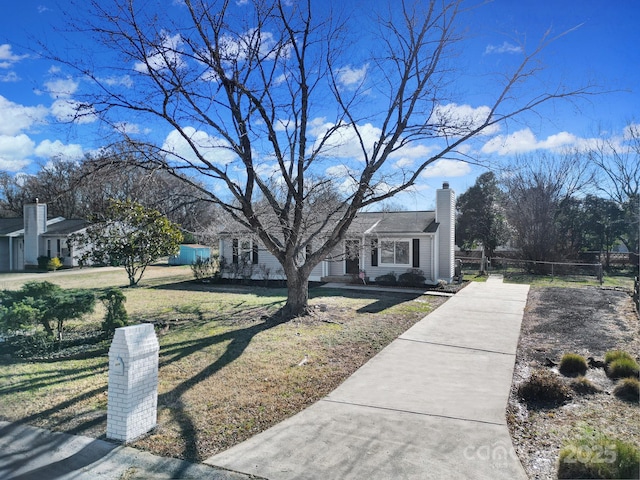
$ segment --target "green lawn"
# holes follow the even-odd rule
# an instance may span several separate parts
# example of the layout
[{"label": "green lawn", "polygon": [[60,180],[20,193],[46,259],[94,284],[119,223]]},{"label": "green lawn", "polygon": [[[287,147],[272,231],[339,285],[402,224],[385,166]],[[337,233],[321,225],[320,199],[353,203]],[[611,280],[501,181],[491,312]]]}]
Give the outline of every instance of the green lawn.
[{"label": "green lawn", "polygon": [[[126,307],[133,322],[150,321],[156,323],[160,346],[158,428],[132,445],[155,453],[198,461],[254,435],[325,396],[377,352],[447,299],[436,297],[317,288],[311,290],[312,315],[283,323],[273,322],[269,317],[285,303],[286,290],[282,288],[247,287],[236,285],[209,285],[192,282],[190,268],[152,266],[139,287],[122,289],[127,298]],[[96,344],[87,359],[24,360],[0,354],[0,419],[25,422],[45,428],[99,437],[106,431],[108,343]],[[40,276],[64,287],[83,287],[98,290],[111,286],[125,286],[128,282],[123,271],[87,270],[76,274]],[[79,335],[97,329],[104,313],[101,306],[91,318],[69,323],[69,335]],[[19,288],[24,279],[3,275],[0,279],[3,288]]]}]

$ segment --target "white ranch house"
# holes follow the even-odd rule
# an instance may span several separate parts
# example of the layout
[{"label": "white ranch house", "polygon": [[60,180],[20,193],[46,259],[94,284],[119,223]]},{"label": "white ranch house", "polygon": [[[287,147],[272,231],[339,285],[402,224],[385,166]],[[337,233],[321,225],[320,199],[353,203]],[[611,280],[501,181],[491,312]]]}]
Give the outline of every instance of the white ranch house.
[{"label": "white ranch house", "polygon": [[38,257],[45,256],[50,258],[59,257],[65,267],[79,266],[76,257],[80,252],[74,251],[67,241],[72,234],[84,231],[88,225],[87,221],[79,219],[67,219],[60,217],[47,219],[47,205],[43,203],[38,203],[37,198],[35,203],[23,205],[23,218],[10,218],[0,219],[0,271],[21,271],[38,267]]},{"label": "white ranch house", "polygon": [[[315,268],[310,277],[310,281],[329,281],[359,275],[373,279],[378,276],[392,272],[398,275],[412,269],[420,269],[426,277],[425,284],[435,284],[442,280],[450,284],[454,276],[455,222],[455,194],[445,182],[442,188],[436,191],[436,211],[368,212],[359,213],[350,227],[347,238],[338,249]],[[268,271],[268,279],[283,279],[283,273],[278,262],[256,239],[246,232],[221,232],[219,244],[220,255],[230,267],[223,272],[223,277],[234,278],[234,265],[245,264],[250,268],[246,275],[254,279],[265,279]]]}]

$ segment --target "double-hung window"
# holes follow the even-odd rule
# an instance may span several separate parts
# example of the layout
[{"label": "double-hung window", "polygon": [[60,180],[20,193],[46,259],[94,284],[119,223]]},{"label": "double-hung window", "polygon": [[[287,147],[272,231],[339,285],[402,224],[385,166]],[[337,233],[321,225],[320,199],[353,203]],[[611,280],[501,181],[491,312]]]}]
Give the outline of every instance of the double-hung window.
[{"label": "double-hung window", "polygon": [[410,266],[410,240],[390,240],[382,240],[379,242],[380,250],[380,263],[383,265],[395,265]]},{"label": "double-hung window", "polygon": [[246,264],[258,264],[258,244],[250,238],[234,238],[232,242],[232,263],[237,264],[237,263]]},{"label": "double-hung window", "polygon": [[239,239],[238,252],[238,256],[241,261],[246,264],[251,263],[252,251],[252,239]]}]

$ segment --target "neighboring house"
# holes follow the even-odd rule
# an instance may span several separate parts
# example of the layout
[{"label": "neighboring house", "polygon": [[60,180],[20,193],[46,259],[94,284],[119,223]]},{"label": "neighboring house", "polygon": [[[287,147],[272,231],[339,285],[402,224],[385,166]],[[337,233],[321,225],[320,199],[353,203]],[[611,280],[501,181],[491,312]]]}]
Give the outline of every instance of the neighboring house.
[{"label": "neighboring house", "polygon": [[[340,247],[317,266],[310,276],[310,281],[322,281],[335,280],[339,277],[365,276],[371,279],[392,272],[398,275],[412,269],[421,269],[426,278],[425,284],[435,284],[441,280],[450,283],[454,277],[455,219],[455,195],[447,183],[436,191],[436,211],[362,212],[357,215]],[[247,231],[225,231],[220,234],[219,251],[226,264],[223,276],[227,278],[240,277],[258,279],[272,279],[283,278],[281,267],[275,258]]]},{"label": "neighboring house", "polygon": [[23,205],[23,218],[16,218],[0,219],[0,271],[19,271],[38,267],[38,257],[45,256],[50,258],[59,257],[66,267],[78,266],[75,258],[80,252],[74,251],[67,241],[72,234],[84,231],[88,224],[86,220],[76,219],[67,220],[62,217],[47,219],[47,204],[35,202],[37,203]]}]

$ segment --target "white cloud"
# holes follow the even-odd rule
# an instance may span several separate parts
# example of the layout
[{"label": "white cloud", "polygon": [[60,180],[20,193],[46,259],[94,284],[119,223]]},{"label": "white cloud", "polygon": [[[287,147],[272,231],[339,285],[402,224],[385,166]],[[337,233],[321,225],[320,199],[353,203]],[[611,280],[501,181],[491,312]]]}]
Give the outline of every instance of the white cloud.
[{"label": "white cloud", "polygon": [[355,127],[348,125],[342,125],[332,132],[331,130],[335,124],[325,123],[321,119],[317,119],[312,122],[312,127],[310,133],[316,137],[316,140],[313,148],[318,149],[323,138],[327,137],[321,149],[322,156],[338,158],[347,158],[364,161],[364,153],[360,141],[364,146],[364,148],[370,155],[373,150],[374,144],[380,137],[381,130],[369,123],[358,126],[358,131],[362,139],[358,137]]},{"label": "white cloud", "polygon": [[67,160],[77,160],[83,158],[83,150],[81,145],[77,144],[64,144],[58,140],[52,141],[48,140],[44,140],[34,150],[35,155],[44,158],[61,158]]},{"label": "white cloud", "polygon": [[[491,110],[488,106],[473,107],[465,104],[461,105],[455,103],[451,103],[446,105],[439,105],[435,107],[428,122],[435,125],[440,135],[453,136],[462,136],[480,127],[489,117]],[[500,128],[497,123],[486,128],[477,134],[480,135],[492,135],[498,132]]]},{"label": "white cloud", "polygon": [[151,132],[151,129],[147,128],[141,129],[140,125],[130,122],[125,121],[121,122],[114,123],[114,129],[119,132],[127,135],[144,133],[147,134]]},{"label": "white cloud", "polygon": [[352,68],[350,65],[342,68],[338,69],[337,74],[337,80],[340,85],[347,88],[360,86],[363,82],[366,76],[368,68],[368,64],[364,64],[361,68]]},{"label": "white cloud", "polygon": [[551,135],[544,140],[538,140],[535,135],[528,127],[508,135],[499,135],[491,139],[482,147],[481,151],[487,154],[496,153],[502,156],[506,155],[531,152],[537,150],[559,150],[570,147],[583,147],[591,142],[587,139],[582,139],[568,132],[561,132]]},{"label": "white cloud", "polygon": [[623,131],[623,138],[626,140],[630,140],[638,138],[640,138],[640,124],[634,124],[636,123],[632,124],[626,125]]},{"label": "white cloud", "polygon": [[47,108],[41,105],[33,107],[29,107],[17,104],[12,102],[0,95],[0,135],[14,135],[29,128],[34,125],[43,124],[48,114]]},{"label": "white cloud", "polygon": [[441,159],[426,167],[422,175],[424,178],[443,177],[461,177],[471,173],[471,168],[468,163],[456,160],[446,159]]},{"label": "white cloud", "polygon": [[21,134],[16,136],[0,135],[0,169],[10,171],[19,171],[31,162],[28,157],[33,154],[35,144],[26,134]]},{"label": "white cloud", "polygon": [[50,81],[45,83],[46,90],[53,99],[63,99],[70,98],[77,90],[79,85],[76,81],[69,77],[64,79],[58,79]]},{"label": "white cloud", "polygon": [[9,44],[0,44],[0,68],[10,68],[16,63],[23,59],[28,57],[28,55],[15,55],[12,51],[12,46]]},{"label": "white cloud", "polygon": [[16,82],[20,81],[20,77],[18,76],[16,72],[12,71],[4,75],[0,75],[0,82],[5,83]]},{"label": "white cloud", "polygon": [[409,167],[415,164],[417,159],[418,161],[424,161],[428,159],[434,151],[438,149],[435,145],[430,147],[419,143],[412,143],[412,144],[403,146],[403,147],[396,151],[391,153],[389,157],[391,159],[397,159],[394,165],[398,168],[404,168]]},{"label": "white cloud", "polygon": [[[229,144],[224,139],[212,136],[205,132],[191,127],[186,127],[181,129],[194,144],[200,154],[209,162],[220,165],[227,165],[238,158],[229,148]],[[174,130],[167,137],[162,147],[164,151],[174,154],[178,160],[187,161],[196,164],[200,164],[200,161],[187,141],[178,131]]]},{"label": "white cloud", "polygon": [[149,73],[149,69],[156,71],[161,71],[168,68],[177,69],[181,69],[186,67],[186,63],[182,57],[181,52],[183,41],[180,34],[171,36],[163,32],[162,44],[147,54],[146,62],[136,62],[134,66],[134,70],[143,73]]},{"label": "white cloud", "polygon": [[402,157],[397,161],[393,164],[394,168],[400,169],[404,169],[410,167],[411,167],[415,164],[415,160],[410,158]]},{"label": "white cloud", "polygon": [[94,122],[98,120],[95,110],[91,106],[75,100],[67,98],[56,100],[51,106],[51,114],[60,122],[66,123],[73,122],[79,124],[85,124]]},{"label": "white cloud", "polygon": [[510,42],[504,41],[502,45],[493,45],[491,44],[486,46],[484,54],[501,54],[506,53],[511,54],[522,53],[523,49],[521,46],[512,44]]},{"label": "white cloud", "polygon": [[109,86],[123,86],[127,88],[133,87],[133,81],[130,75],[124,75],[120,76],[112,76],[98,79],[102,82]]},{"label": "white cloud", "polygon": [[327,168],[326,168],[325,172],[326,176],[334,178],[338,178],[349,177],[352,175],[352,170],[348,166],[344,165],[333,165]]}]

